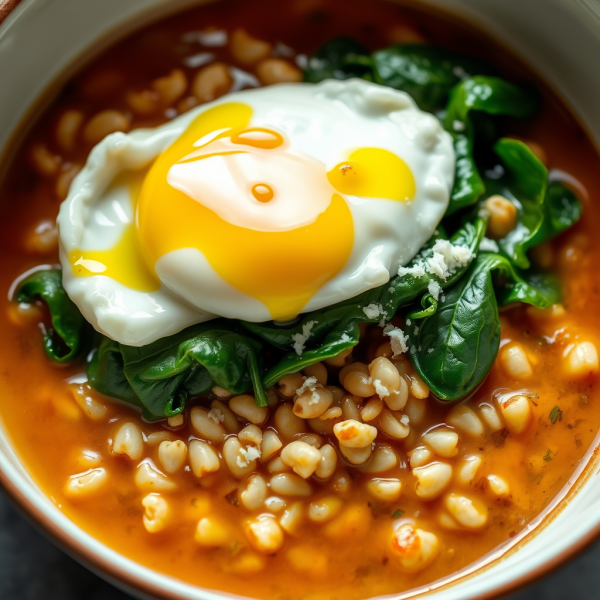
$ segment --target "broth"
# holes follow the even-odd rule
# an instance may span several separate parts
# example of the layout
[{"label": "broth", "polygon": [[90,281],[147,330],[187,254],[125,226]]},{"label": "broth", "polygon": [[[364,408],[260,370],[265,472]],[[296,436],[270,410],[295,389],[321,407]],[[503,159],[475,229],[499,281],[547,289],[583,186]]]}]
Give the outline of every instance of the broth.
[{"label": "broth", "polygon": [[[543,147],[551,173],[566,172],[583,187],[584,219],[546,248],[542,261],[549,260],[563,282],[564,315],[553,317],[520,306],[501,313],[502,345],[518,343],[526,352],[535,372],[528,383],[534,422],[523,435],[511,435],[505,429],[476,438],[461,434],[456,461],[474,455],[483,457],[483,467],[468,489],[485,499],[489,519],[483,531],[452,530],[441,525],[442,499],[425,502],[414,493],[414,481],[402,443],[396,445],[401,461],[384,475],[401,481],[402,495],[390,503],[368,496],[364,487],[373,475],[340,469],[306,501],[305,505],[339,493],[344,505],[339,517],[287,538],[283,549],[271,556],[251,554],[243,541],[242,506],[230,500],[239,483],[227,473],[200,480],[184,469],[170,476],[178,490],[166,493],[172,516],[170,527],[154,535],[144,528],[142,498],[148,494],[134,485],[135,463],[110,454],[111,442],[123,422],[136,423],[147,436],[164,432],[173,439],[190,439],[188,424],[179,429],[142,421],[135,409],[86,391],[93,403],[80,405],[74,400],[81,381],[82,365],[58,367],[45,358],[40,338],[38,313],[20,314],[5,296],[0,317],[3,343],[0,347],[0,414],[14,448],[38,485],[68,517],[100,541],[145,566],[199,586],[264,599],[322,598],[351,600],[407,591],[455,573],[514,537],[539,515],[566,483],[589,448],[600,426],[597,384],[591,378],[572,382],[565,373],[565,356],[573,344],[583,340],[600,344],[600,314],[588,310],[600,296],[596,264],[600,259],[600,242],[594,233],[600,218],[600,161],[588,138],[558,98],[539,82],[544,99],[542,113],[528,122],[508,122],[509,133]],[[511,78],[537,79],[500,47],[470,27],[443,16],[381,2],[365,2],[328,0],[296,0],[288,2],[225,0],[170,17],[126,38],[81,71],[49,106],[22,143],[0,188],[2,203],[0,284],[6,291],[20,274],[39,265],[59,262],[49,231],[70,178],[85,161],[92,144],[79,140],[66,150],[58,145],[55,127],[66,110],[78,111],[86,118],[108,108],[123,112],[133,128],[159,125],[194,103],[185,95],[172,105],[146,116],[132,111],[126,92],[148,89],[151,82],[178,67],[190,81],[207,55],[239,69],[226,46],[213,45],[219,31],[231,32],[242,25],[252,36],[271,42],[286,59],[313,52],[323,42],[339,34],[354,36],[370,49],[417,38],[466,52],[475,46]],[[389,539],[392,521],[413,517],[440,539],[441,553],[431,565],[418,573],[406,573],[390,559]],[[70,476],[100,465],[108,472],[106,492],[77,501],[64,492]],[[233,526],[235,542],[217,548],[202,548],[194,539],[198,521],[209,514]],[[493,405],[497,390],[519,391],[525,386],[508,378],[499,357],[486,381],[466,404],[478,410],[483,401]],[[444,422],[450,407],[428,398],[424,418],[416,420],[408,445],[416,446],[419,435]],[[384,339],[376,326],[363,335],[358,356],[369,362]],[[510,496],[492,498],[485,475],[496,475],[510,483]],[[44,175],[30,154],[40,143],[52,162]],[[159,465],[158,446],[146,442],[144,460],[151,465]],[[211,30],[213,37],[197,34]]]}]

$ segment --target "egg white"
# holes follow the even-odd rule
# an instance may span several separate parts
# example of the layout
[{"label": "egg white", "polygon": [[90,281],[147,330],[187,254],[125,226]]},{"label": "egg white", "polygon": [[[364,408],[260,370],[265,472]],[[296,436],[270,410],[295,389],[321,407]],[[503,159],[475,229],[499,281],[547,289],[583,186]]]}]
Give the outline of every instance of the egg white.
[{"label": "egg white", "polygon": [[416,196],[409,202],[339,194],[347,201],[354,223],[354,243],[350,257],[341,271],[321,287],[304,308],[305,313],[355,296],[364,291],[384,284],[410,261],[432,234],[447,209],[453,182],[455,158],[450,135],[444,131],[436,118],[419,110],[408,94],[356,79],[342,82],[329,80],[318,84],[284,84],[227,95],[215,102],[201,106],[160,127],[110,135],[94,148],[85,167],[75,179],[59,213],[60,250],[64,288],[86,318],[98,331],[124,344],[140,346],[177,332],[190,325],[221,316],[259,322],[271,319],[265,304],[236,289],[217,274],[199,249],[184,248],[170,252],[159,259],[155,267],[162,286],[157,292],[138,292],[102,274],[82,278],[73,274],[68,258],[72,250],[100,250],[112,248],[134,216],[129,188],[110,186],[116,176],[124,171],[144,168],[182,134],[201,112],[221,103],[240,102],[253,108],[251,126],[271,128],[281,132],[294,150],[320,161],[328,171],[347,158],[349,152],[358,148],[375,147],[388,150],[403,159],[413,174],[416,184]]}]

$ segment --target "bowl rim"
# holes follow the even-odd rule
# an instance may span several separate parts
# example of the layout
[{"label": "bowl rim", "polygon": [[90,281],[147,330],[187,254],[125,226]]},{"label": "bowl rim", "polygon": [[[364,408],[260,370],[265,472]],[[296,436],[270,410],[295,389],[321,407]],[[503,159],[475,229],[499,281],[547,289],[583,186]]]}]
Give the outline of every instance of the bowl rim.
[{"label": "bowl rim", "polygon": [[0,24],[9,16],[22,0],[0,0]]},{"label": "bowl rim", "polygon": [[[49,515],[50,500],[35,483],[15,468],[4,469],[0,463],[0,486],[21,514],[39,531],[68,555],[121,589],[163,600],[183,600],[178,590],[168,585],[169,581],[176,582],[191,591],[196,590],[219,598],[250,598],[201,587],[154,570],[123,555],[117,550],[98,540],[63,513],[64,518],[70,521],[83,538],[90,538],[99,544],[111,555],[125,559],[121,562],[97,552],[83,540],[72,535]],[[477,594],[477,600],[492,600],[532,584],[582,552],[600,536],[600,522],[550,559],[532,570],[493,589]],[[0,0],[0,28],[19,6],[24,0]],[[435,593],[459,585],[461,581],[475,575],[479,570],[453,580],[431,591]],[[40,494],[47,508],[42,508],[24,491],[29,488]],[[149,571],[162,579],[161,583],[151,581],[143,576],[143,571]],[[557,506],[546,516],[551,520],[559,514],[561,507]],[[579,0],[585,4],[600,7],[600,0]],[[584,469],[584,475],[594,468],[593,460],[589,460]],[[521,543],[508,550],[516,551],[532,534],[528,534]],[[568,493],[561,501],[563,508],[571,499]],[[581,485],[574,483],[569,491],[577,492]],[[130,562],[138,567],[139,573],[126,566]],[[548,526],[549,522],[539,524],[536,529],[540,530]],[[10,457],[0,456],[0,462],[10,461]],[[431,593],[424,589],[422,595]],[[393,594],[387,597],[392,599],[397,595]],[[13,447],[8,438],[8,445]]]}]

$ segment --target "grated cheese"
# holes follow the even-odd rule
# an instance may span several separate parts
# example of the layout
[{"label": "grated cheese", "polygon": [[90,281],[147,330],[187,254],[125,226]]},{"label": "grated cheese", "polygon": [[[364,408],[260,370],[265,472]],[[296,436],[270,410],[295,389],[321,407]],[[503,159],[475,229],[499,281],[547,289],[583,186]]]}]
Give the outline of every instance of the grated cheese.
[{"label": "grated cheese", "polygon": [[221,423],[225,420],[225,416],[221,410],[217,408],[210,409],[207,416],[217,424]]},{"label": "grated cheese", "polygon": [[385,317],[386,314],[382,306],[372,303],[367,306],[363,307],[363,311],[367,318],[371,319],[375,319],[382,315]]},{"label": "grated cheese", "polygon": [[313,327],[318,321],[309,321],[302,326],[302,333],[297,333],[292,335],[293,344],[293,348],[297,355],[301,356],[304,350],[306,343],[310,336]]},{"label": "grated cheese", "polygon": [[473,256],[469,248],[464,245],[456,246],[447,240],[437,240],[432,248],[433,252],[433,256],[427,260],[427,268],[428,272],[445,280],[451,275],[455,273],[457,269],[466,266]]},{"label": "grated cheese", "polygon": [[308,404],[310,405],[319,403],[320,397],[316,390],[318,385],[318,381],[316,377],[312,376],[305,379],[301,387],[296,390],[296,394],[299,396],[307,390],[312,392],[311,398]]},{"label": "grated cheese", "polygon": [[247,467],[251,462],[261,457],[260,449],[254,446],[250,446],[246,448],[240,448],[238,456],[236,458],[236,464],[241,468]]},{"label": "grated cheese", "polygon": [[391,346],[394,357],[407,352],[408,348],[407,344],[408,340],[408,335],[405,335],[402,329],[394,327],[393,325],[388,325],[384,330],[384,334],[390,337]]},{"label": "grated cheese", "polygon": [[421,264],[417,264],[412,267],[406,268],[408,267],[399,267],[398,272],[399,276],[411,275],[417,278],[423,277],[426,274],[424,266]]},{"label": "grated cheese", "polygon": [[439,283],[435,281],[431,280],[428,286],[428,290],[432,297],[437,301],[439,300],[440,294],[442,289]]},{"label": "grated cheese", "polygon": [[373,383],[376,392],[381,398],[389,396],[390,394],[389,390],[383,385],[379,379],[375,379],[372,383]]}]

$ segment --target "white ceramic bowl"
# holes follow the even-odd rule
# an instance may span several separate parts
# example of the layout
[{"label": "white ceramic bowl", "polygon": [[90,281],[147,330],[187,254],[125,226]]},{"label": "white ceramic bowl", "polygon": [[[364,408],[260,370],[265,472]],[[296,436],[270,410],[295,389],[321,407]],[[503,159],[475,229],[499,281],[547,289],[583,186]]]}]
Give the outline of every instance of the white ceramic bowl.
[{"label": "white ceramic bowl", "polygon": [[[111,40],[157,16],[197,2],[183,0],[0,0],[0,63],[0,148],[9,149],[11,136],[21,122],[41,98],[49,98],[43,92],[68,76],[81,56],[100,51]],[[600,148],[600,78],[597,67],[600,50],[600,4],[595,0],[425,0],[430,4],[470,17],[516,52],[550,83],[571,108],[596,144]],[[538,519],[512,541],[510,550],[500,549],[448,580],[428,586],[430,600],[463,600],[488,598],[510,590],[543,574],[582,548],[600,532],[600,481],[592,451],[600,441],[597,437],[584,462],[552,504],[553,510],[547,519]],[[88,535],[68,519],[36,486],[20,462],[4,433],[0,429],[0,481],[10,495],[51,537],[82,562],[119,587],[141,598],[167,598],[191,600],[218,600],[227,596],[191,586],[145,568],[111,550]],[[412,596],[413,592],[398,597]]]}]

